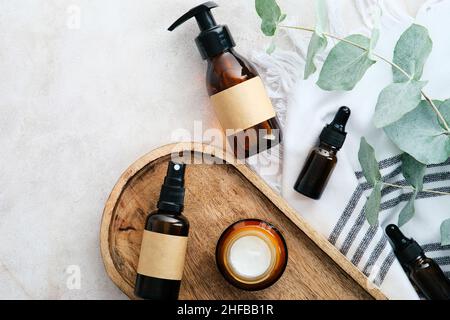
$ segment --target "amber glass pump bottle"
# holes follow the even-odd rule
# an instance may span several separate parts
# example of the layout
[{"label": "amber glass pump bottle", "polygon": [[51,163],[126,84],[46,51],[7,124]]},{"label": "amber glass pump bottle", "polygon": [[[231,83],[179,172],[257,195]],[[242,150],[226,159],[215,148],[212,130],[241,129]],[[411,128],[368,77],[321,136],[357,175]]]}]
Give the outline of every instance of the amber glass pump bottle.
[{"label": "amber glass pump bottle", "polygon": [[206,2],[192,9],[181,17],[169,27],[170,32],[191,18],[196,19],[201,32],[195,41],[203,59],[207,60],[208,64],[206,80],[207,88],[215,112],[223,128],[235,155],[239,158],[245,158],[271,148],[280,143],[282,138],[280,127],[276,114],[262,82],[255,68],[243,57],[234,50],[235,43],[227,26],[217,24],[210,10],[218,6],[215,2]]},{"label": "amber glass pump bottle", "polygon": [[394,250],[394,252],[410,279],[423,294],[427,299],[434,300],[450,300],[450,280],[446,277],[444,273],[436,262],[425,255],[423,250],[417,242],[412,239],[407,239],[396,225],[389,225],[386,229],[386,233],[390,239]]},{"label": "amber glass pump bottle", "polygon": [[167,173],[163,185],[161,189],[160,198],[157,205],[158,210],[150,214],[147,218],[143,235],[137,273],[135,288],[135,295],[141,298],[155,300],[177,300],[178,298],[184,265],[187,246],[187,240],[189,229],[189,223],[186,217],[181,214],[184,207],[184,183],[185,165],[172,162],[169,162]]}]

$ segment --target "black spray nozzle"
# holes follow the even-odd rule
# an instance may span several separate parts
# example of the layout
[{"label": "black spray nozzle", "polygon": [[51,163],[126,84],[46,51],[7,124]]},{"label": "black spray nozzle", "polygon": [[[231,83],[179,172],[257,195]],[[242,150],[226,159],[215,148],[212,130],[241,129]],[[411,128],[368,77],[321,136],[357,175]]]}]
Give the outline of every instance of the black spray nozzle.
[{"label": "black spray nozzle", "polygon": [[198,6],[193,8],[183,15],[168,28],[169,31],[173,31],[174,29],[188,20],[194,17],[196,18],[199,27],[201,31],[205,31],[217,26],[215,20],[210,11],[210,10],[219,6],[214,2],[210,1],[211,2],[206,2]]},{"label": "black spray nozzle", "polygon": [[158,209],[179,213],[183,212],[184,204],[184,193],[185,195],[184,181],[185,171],[186,165],[170,161],[168,165],[167,172],[164,182],[162,186],[159,200],[157,205]]},{"label": "black spray nozzle", "polygon": [[335,116],[333,121],[324,128],[320,136],[320,141],[329,144],[337,149],[341,149],[345,141],[347,133],[345,132],[345,128],[351,114],[351,110],[347,107],[343,106],[338,111]]},{"label": "black spray nozzle", "polygon": [[164,181],[164,185],[166,185],[176,187],[184,187],[184,179],[185,169],[186,165],[184,164],[175,163],[171,161],[170,160],[168,167],[166,176]]},{"label": "black spray nozzle", "polygon": [[234,47],[235,45],[234,41],[226,25],[217,25],[217,24],[210,10],[219,6],[215,2],[209,1],[191,9],[174,22],[167,30],[172,31],[179,26],[191,18],[195,18],[201,31],[195,41],[203,59],[211,58],[225,51]]},{"label": "black spray nozzle", "polygon": [[391,224],[386,227],[385,231],[391,242],[394,252],[402,265],[406,265],[410,262],[425,254],[424,253],[423,250],[417,242],[413,239],[408,238],[400,231],[399,227],[393,224]]}]

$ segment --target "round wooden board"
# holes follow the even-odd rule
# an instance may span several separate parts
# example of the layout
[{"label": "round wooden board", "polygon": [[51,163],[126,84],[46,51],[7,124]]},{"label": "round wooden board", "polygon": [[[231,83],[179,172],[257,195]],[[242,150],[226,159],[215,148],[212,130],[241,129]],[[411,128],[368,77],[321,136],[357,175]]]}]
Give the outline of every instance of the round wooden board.
[{"label": "round wooden board", "polygon": [[[186,176],[185,214],[188,218],[191,226],[185,270],[179,299],[357,299],[386,298],[378,289],[367,286],[368,282],[364,275],[346,260],[332,245],[313,230],[277,195],[255,174],[244,165],[232,164],[197,164],[188,166]],[[220,158],[224,158],[218,150],[205,149],[203,145],[189,143],[166,146],[151,152],[134,163],[121,177],[114,188],[105,206],[101,228],[101,251],[107,273],[118,287],[133,300],[133,290],[143,227],[148,212],[154,210],[171,153],[175,151],[184,151],[199,159],[206,153],[213,153]],[[234,288],[226,282],[216,268],[214,255],[216,242],[225,228],[234,222],[246,218],[259,218],[274,224],[283,234],[287,242],[289,253],[288,265],[282,278],[274,285],[266,290],[255,292],[247,292]]]}]

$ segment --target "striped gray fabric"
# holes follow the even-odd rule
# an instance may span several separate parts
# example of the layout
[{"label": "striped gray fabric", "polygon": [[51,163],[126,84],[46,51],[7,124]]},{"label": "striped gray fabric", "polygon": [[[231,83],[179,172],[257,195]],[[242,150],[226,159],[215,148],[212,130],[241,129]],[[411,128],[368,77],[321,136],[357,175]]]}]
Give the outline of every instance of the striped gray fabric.
[{"label": "striped gray fabric", "polygon": [[[387,238],[381,228],[369,226],[365,219],[364,205],[366,200],[366,196],[370,193],[372,188],[365,179],[361,171],[355,173],[359,183],[329,237],[329,241],[333,244],[345,255],[350,259],[352,263],[361,269],[364,274],[372,279],[375,285],[381,285],[394,261],[395,257]],[[443,164],[429,166],[424,179],[425,189],[450,192],[450,186],[442,186],[442,182],[450,181],[450,159]],[[403,185],[408,185],[401,173],[401,157],[399,155],[380,161],[379,165],[383,181]],[[398,206],[410,199],[413,194],[389,186],[382,189],[381,215],[388,214]],[[422,244],[424,251],[440,265],[450,279],[450,246],[443,247],[438,243]],[[442,195],[420,192],[417,197],[418,200],[431,197],[438,197]]]}]

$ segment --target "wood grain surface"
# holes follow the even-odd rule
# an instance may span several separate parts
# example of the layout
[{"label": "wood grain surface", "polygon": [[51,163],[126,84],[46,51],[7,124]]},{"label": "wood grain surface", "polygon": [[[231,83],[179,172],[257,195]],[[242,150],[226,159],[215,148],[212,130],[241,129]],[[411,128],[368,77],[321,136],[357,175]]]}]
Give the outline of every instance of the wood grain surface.
[{"label": "wood grain surface", "polygon": [[[384,295],[376,288],[369,287],[366,277],[337,251],[329,242],[313,230],[276,194],[255,174],[246,165],[232,164],[192,164],[187,167],[186,180],[185,214],[191,223],[185,270],[179,299],[369,299],[374,298],[385,299]],[[121,177],[112,192],[106,204],[101,227],[101,250],[106,269],[109,275],[119,288],[131,298],[134,298],[133,290],[143,227],[148,212],[154,210],[172,151],[186,150],[197,158],[201,157],[203,152],[207,152],[201,144],[179,144],[164,147],[151,152],[132,165]],[[245,218],[258,218],[274,224],[283,234],[287,242],[289,258],[285,273],[278,282],[266,290],[254,292],[241,291],[228,284],[217,270],[214,257],[216,243],[223,231],[232,223]],[[214,150],[217,156],[225,158],[218,150]]]}]

